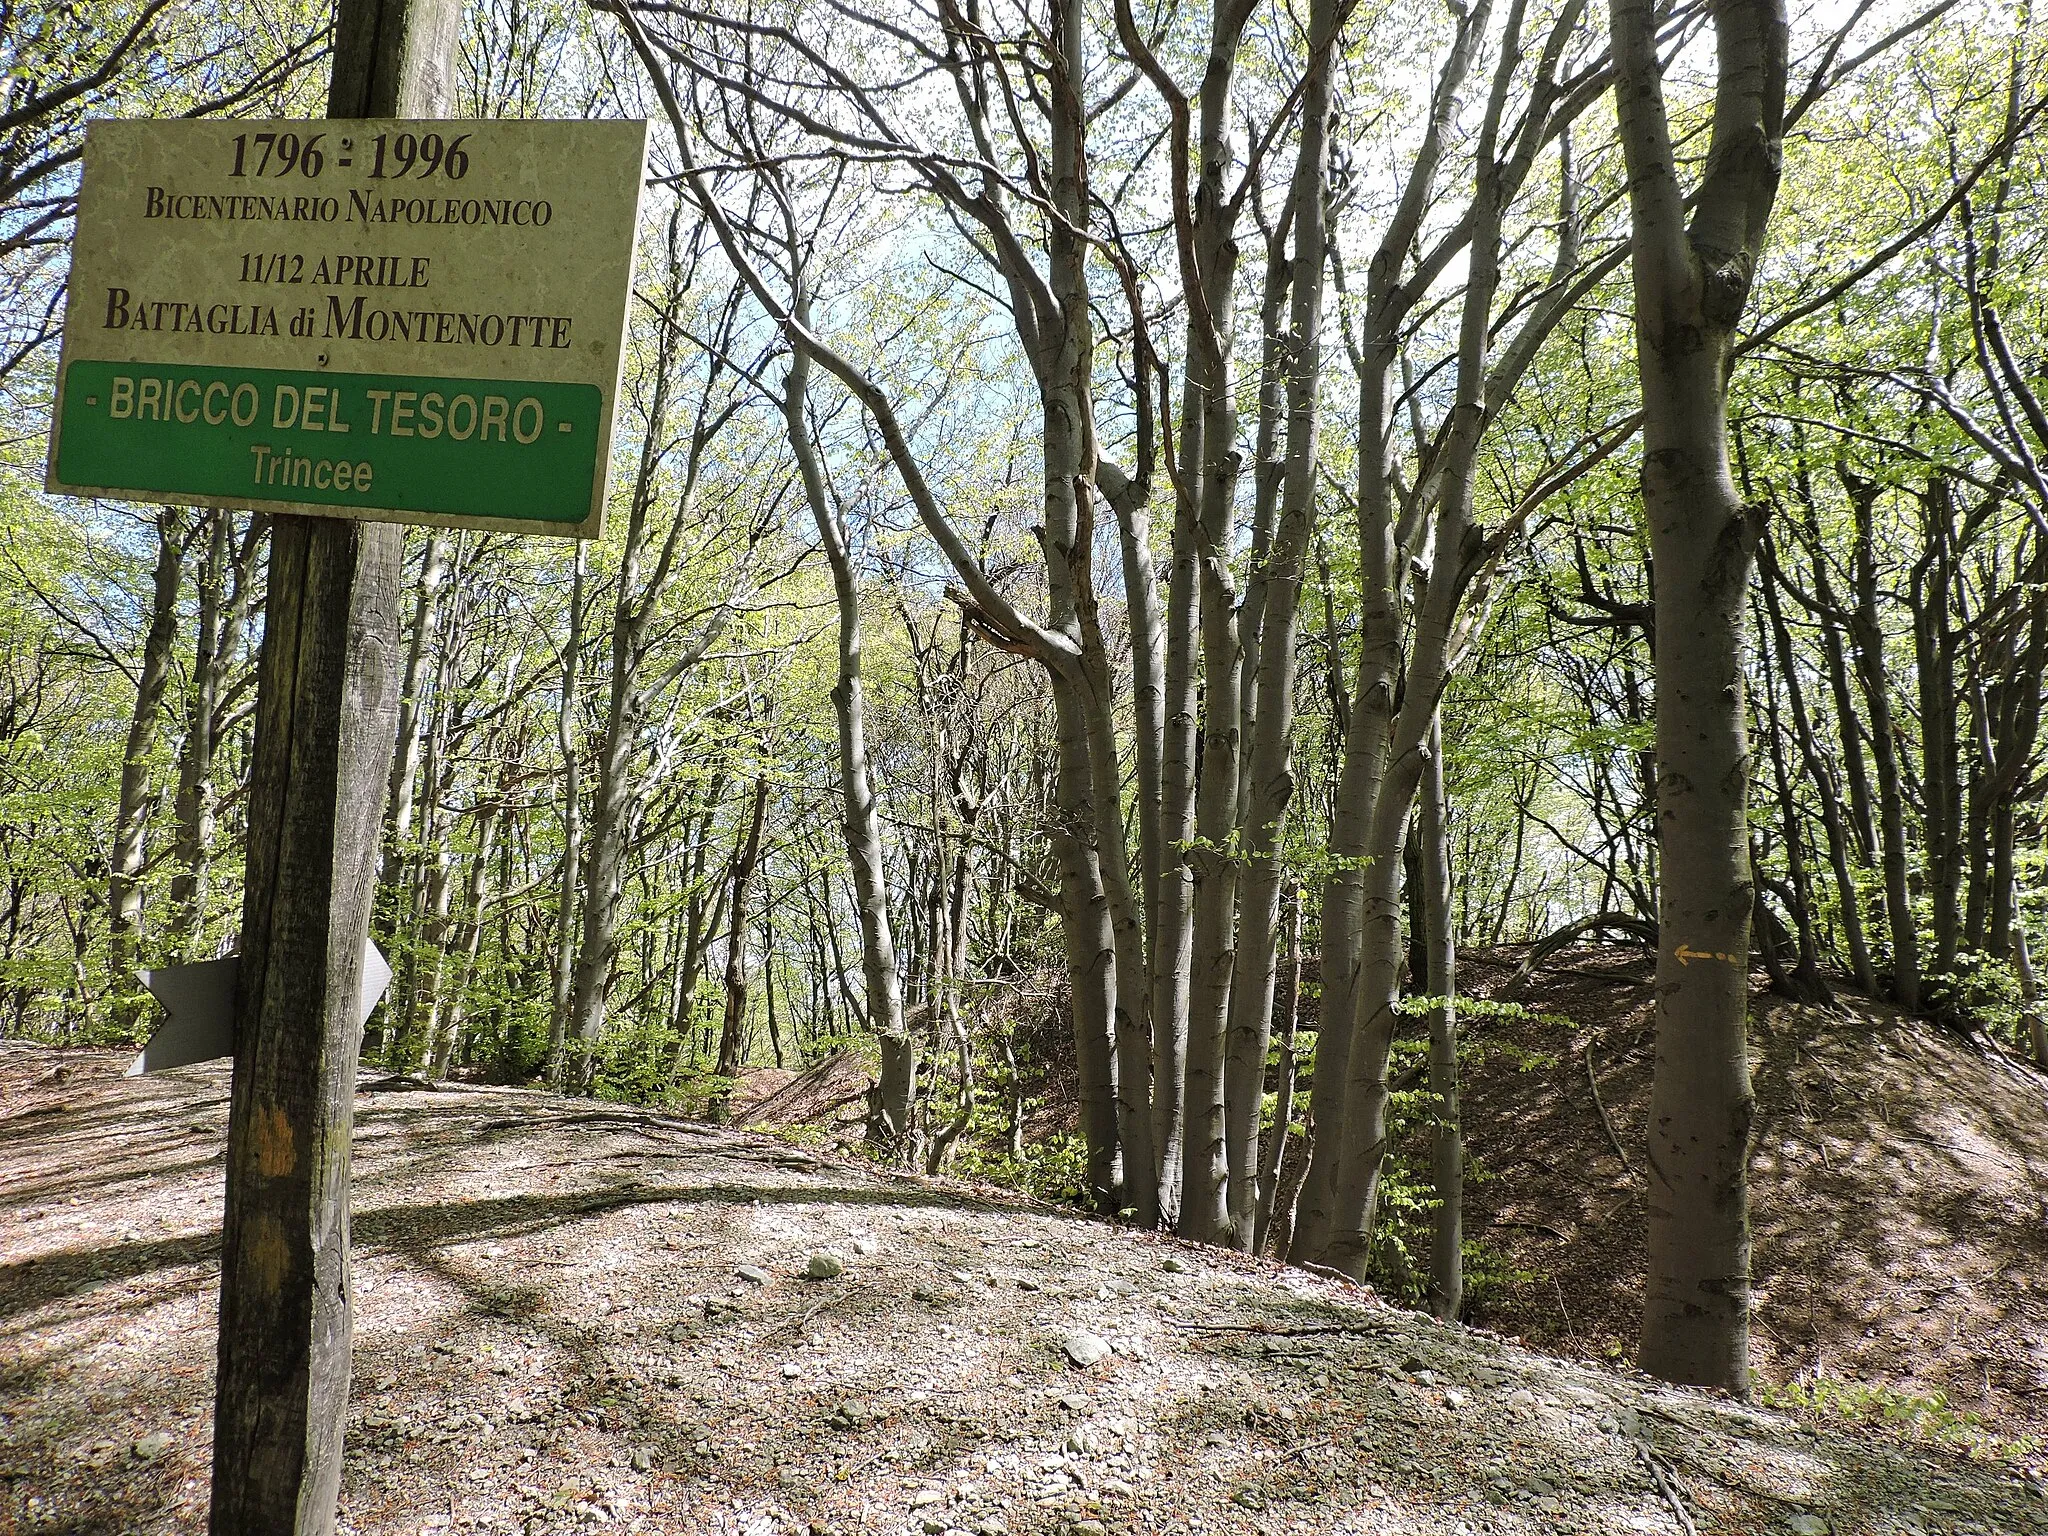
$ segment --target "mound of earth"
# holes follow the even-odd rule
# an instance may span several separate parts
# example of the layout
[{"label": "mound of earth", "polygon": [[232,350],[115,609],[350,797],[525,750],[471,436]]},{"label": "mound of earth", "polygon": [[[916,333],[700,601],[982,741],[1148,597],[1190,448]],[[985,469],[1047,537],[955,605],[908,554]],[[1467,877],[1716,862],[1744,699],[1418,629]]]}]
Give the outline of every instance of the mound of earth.
[{"label": "mound of earth", "polygon": [[[1484,1533],[2000,1533],[2048,1530],[2048,1490],[1940,1450],[1837,1430],[1575,1362],[1387,1307],[1362,1290],[1048,1208],[803,1152],[771,1138],[527,1090],[363,1092],[356,1145],[357,1324],[343,1523],[349,1533],[634,1531],[687,1533],[1064,1533],[1219,1532]],[[202,1528],[206,1499],[226,1073],[216,1066],[125,1082],[117,1058],[0,1053],[0,1517],[9,1529],[167,1534]]]},{"label": "mound of earth", "polygon": [[[2048,1074],[1972,1039],[1845,990],[1832,1008],[1793,1004],[1758,990],[1751,1015],[1752,1068],[1758,1107],[1751,1169],[1756,1299],[1753,1359],[1766,1382],[1816,1384],[1823,1397],[1855,1382],[1882,1387],[1895,1413],[1937,1393],[2005,1438],[2048,1440]],[[1652,962],[1640,949],[1588,946],[1533,972],[1514,994],[1540,1018],[1475,1019],[1463,1103],[1469,1148],[1482,1176],[1468,1186],[1471,1230],[1506,1258],[1509,1278],[1479,1291],[1473,1318],[1543,1346],[1591,1358],[1634,1356],[1644,1266],[1641,1163],[1654,1052]],[[1469,986],[1480,995],[1502,987],[1516,957],[1496,954],[1465,962]],[[1846,1405],[1886,1406],[1851,1385]]]}]

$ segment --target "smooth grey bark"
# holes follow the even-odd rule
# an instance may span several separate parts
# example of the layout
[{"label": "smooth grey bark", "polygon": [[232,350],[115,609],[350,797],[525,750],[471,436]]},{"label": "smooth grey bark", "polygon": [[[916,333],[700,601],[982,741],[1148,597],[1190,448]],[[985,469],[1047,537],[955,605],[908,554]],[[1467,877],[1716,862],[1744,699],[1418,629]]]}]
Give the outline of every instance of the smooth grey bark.
[{"label": "smooth grey bark", "polygon": [[561,664],[561,689],[556,721],[556,738],[562,766],[562,850],[556,889],[556,926],[552,978],[553,990],[546,1071],[549,1082],[558,1089],[564,1084],[575,972],[576,940],[579,929],[577,897],[582,858],[582,799],[579,752],[576,737],[580,698],[587,561],[586,547],[579,539],[573,548],[571,586]]},{"label": "smooth grey bark", "polygon": [[1790,712],[1805,769],[1818,800],[1831,869],[1837,886],[1844,945],[1859,987],[1873,996],[1877,989],[1876,975],[1863,925],[1862,903],[1855,877],[1854,848],[1835,784],[1832,767],[1823,754],[1805,698],[1804,687],[1779,591],[1783,576],[1772,542],[1767,537],[1760,548],[1763,571],[1763,595]]},{"label": "smooth grey bark", "polygon": [[488,897],[490,871],[503,803],[493,797],[475,807],[477,845],[463,883],[463,919],[454,922],[454,886],[451,855],[446,850],[436,859],[436,883],[428,936],[433,949],[428,1016],[419,1054],[420,1069],[429,1079],[444,1075],[456,1048],[466,1009],[466,994],[473,978]]},{"label": "smooth grey bark", "polygon": [[[1538,150],[1591,100],[1585,80],[1566,93],[1557,72],[1580,19],[1576,0],[1551,21],[1524,109],[1502,143],[1506,111],[1522,61],[1523,0],[1511,4],[1477,141],[1470,206],[1461,224],[1468,255],[1458,339],[1454,403],[1396,528],[1382,522],[1392,506],[1384,457],[1361,454],[1361,540],[1385,551],[1397,546],[1419,574],[1405,653],[1390,657],[1400,698],[1381,704],[1361,688],[1352,728],[1365,719],[1376,731],[1379,775],[1358,823],[1362,869],[1355,889],[1356,966],[1347,979],[1351,1014],[1340,1119],[1318,1116],[1318,1142],[1339,1144],[1320,1234],[1324,1262],[1362,1280],[1369,1268],[1381,1169],[1387,1145],[1388,1061],[1397,1024],[1402,968],[1402,848],[1439,699],[1486,619],[1486,601],[1465,605],[1468,592],[1487,577],[1517,525],[1513,516],[1483,535],[1474,511],[1479,446],[1494,414],[1513,393],[1551,329],[1611,263],[1579,265],[1577,232],[1569,215],[1561,220],[1551,280],[1524,312],[1519,328],[1496,344],[1493,305],[1499,287],[1504,214],[1525,182]],[[1401,281],[1376,258],[1369,280],[1367,346],[1361,347],[1361,374],[1382,387],[1398,354],[1398,334],[1384,320],[1399,310],[1393,296],[1424,291],[1430,262],[1447,260],[1453,241],[1440,237],[1417,276]],[[1363,568],[1379,583],[1367,592],[1368,611],[1391,609],[1396,597],[1390,564]],[[1460,48],[1468,49],[1487,23],[1483,4],[1461,19]],[[1382,611],[1377,627],[1398,635],[1396,616]],[[1410,189],[1426,197],[1426,181]]]},{"label": "smooth grey bark", "polygon": [[2030,1046],[2037,1066],[2048,1072],[2048,1017],[2044,1017],[2043,1000],[2033,965],[2023,925],[2016,921],[2011,926],[2011,952],[2021,988],[2022,1009]]},{"label": "smooth grey bark", "polygon": [[[1375,859],[1369,843],[1385,778],[1402,656],[1399,588],[1410,553],[1396,517],[1390,465],[1388,382],[1398,354],[1400,332],[1425,282],[1426,272],[1404,279],[1420,225],[1434,194],[1444,141],[1491,4],[1484,0],[1458,20],[1456,38],[1436,81],[1428,122],[1396,208],[1368,267],[1366,297],[1353,359],[1358,378],[1356,522],[1359,566],[1360,638],[1355,680],[1345,705],[1345,730],[1329,835],[1329,868],[1321,892],[1321,1006],[1311,1114],[1316,1136],[1290,1237],[1290,1258],[1329,1263],[1340,1240],[1339,1172],[1352,1157],[1348,1143],[1367,876]],[[1363,1271],[1366,1245],[1353,1242],[1352,1268]]]},{"label": "smooth grey bark", "polygon": [[723,983],[724,1009],[719,1037],[716,1073],[719,1080],[706,1113],[713,1120],[725,1119],[736,1082],[748,1056],[746,938],[750,889],[759,861],[768,785],[765,773],[756,777],[748,831],[735,856],[731,872],[728,941]]},{"label": "smooth grey bark", "polygon": [[1639,1363],[1654,1376],[1747,1394],[1750,1295],[1747,1161],[1755,1107],[1746,1052],[1749,932],[1754,886],[1749,860],[1744,635],[1756,530],[1730,475],[1725,412],[1733,343],[1753,282],[1781,172],[1789,26],[1780,0],[1726,0],[1712,10],[1718,83],[1707,160],[1690,221],[1671,141],[1652,0],[1611,0],[1616,103],[1629,179],[1636,345],[1643,404],[1642,492],[1654,564],[1657,780],[1660,868],[1656,1057],[1649,1115],[1645,1306]]},{"label": "smooth grey bark", "polygon": [[[1169,108],[1171,197],[1187,331],[1180,474],[1176,483],[1174,623],[1190,623],[1199,631],[1204,713],[1191,840],[1180,834],[1190,876],[1186,1044],[1177,1222],[1182,1236],[1221,1242],[1228,1232],[1224,1060],[1235,928],[1236,863],[1231,845],[1237,817],[1242,666],[1235,584],[1230,573],[1240,464],[1232,360],[1237,222],[1245,190],[1229,193],[1224,182],[1237,160],[1228,135],[1239,44],[1253,8],[1246,0],[1215,0],[1195,125],[1188,100],[1140,35],[1126,0],[1116,8],[1120,39]],[[1168,633],[1168,708],[1187,704],[1190,723],[1169,725],[1192,731],[1190,634]],[[1184,810],[1180,784],[1162,783],[1162,799],[1170,813]],[[1168,990],[1178,990],[1178,935],[1163,935],[1174,971]],[[1161,895],[1172,907],[1161,918],[1180,924],[1179,892]],[[1192,130],[1197,176],[1192,192],[1186,177]],[[1157,1028],[1179,1034],[1178,1016],[1158,1014]],[[1168,741],[1177,773],[1184,769],[1180,742]],[[1195,416],[1200,415],[1199,441],[1190,441]],[[1194,592],[1180,588],[1192,574]]]},{"label": "smooth grey bark", "polygon": [[1264,1254],[1274,1222],[1279,1179],[1286,1157],[1292,1125],[1299,1066],[1298,1037],[1301,1017],[1303,957],[1302,922],[1306,892],[1297,885],[1290,906],[1287,949],[1290,971],[1285,1020],[1282,1036],[1272,1129],[1266,1143],[1258,1179],[1257,1199],[1250,1253]]},{"label": "smooth grey bark", "polygon": [[158,739],[164,699],[169,685],[188,530],[181,509],[163,508],[153,518],[158,538],[152,581],[150,615],[137,670],[137,691],[124,746],[108,870],[109,974],[119,1024],[129,1028],[140,1018],[142,995],[132,971],[143,929],[143,878],[146,862],[146,835],[150,800],[150,758]]},{"label": "smooth grey bark", "polygon": [[1271,1179],[1258,1177],[1259,1134],[1275,986],[1282,870],[1277,847],[1295,786],[1292,761],[1299,605],[1315,511],[1327,227],[1327,170],[1332,70],[1342,9],[1334,0],[1317,0],[1310,8],[1298,151],[1284,224],[1292,226],[1293,246],[1285,286],[1289,295],[1286,333],[1275,350],[1284,379],[1285,449],[1274,490],[1279,504],[1270,543],[1254,579],[1259,593],[1253,694],[1244,711],[1250,730],[1240,843],[1243,867],[1226,1065],[1226,1125],[1230,1238],[1236,1245],[1256,1252],[1272,1198]]},{"label": "smooth grey bark", "polygon": [[[1288,197],[1273,228],[1261,228],[1267,244],[1259,313],[1261,343],[1253,453],[1253,510],[1239,618],[1241,650],[1240,701],[1240,740],[1248,765],[1239,775],[1237,817],[1241,826],[1248,817],[1252,782],[1248,762],[1257,735],[1258,679],[1270,560],[1280,509],[1285,472],[1284,443],[1289,336],[1286,327],[1293,268],[1291,245],[1293,198]],[[1304,88],[1303,112],[1309,107]],[[1312,52],[1306,67],[1314,67]]]},{"label": "smooth grey bark", "polygon": [[1196,553],[1197,500],[1192,491],[1199,474],[1202,417],[1192,376],[1184,378],[1163,646],[1159,836],[1163,854],[1155,907],[1148,910],[1148,984],[1154,1033],[1154,1128],[1161,1166],[1161,1206],[1168,1219],[1178,1220],[1184,1150],[1188,995],[1192,958],[1193,874],[1187,851],[1194,834],[1195,747],[1198,695],[1195,667],[1198,581]]},{"label": "smooth grey bark", "polygon": [[[832,693],[839,745],[842,830],[862,944],[862,965],[869,1023],[880,1043],[880,1075],[868,1129],[869,1140],[893,1154],[906,1146],[916,1065],[915,1042],[904,1020],[901,984],[891,929],[880,820],[870,771],[865,730],[860,603],[846,530],[827,490],[823,469],[804,414],[813,360],[800,340],[794,347],[783,395],[785,428],[832,577],[838,620],[838,675]],[[800,280],[794,309],[799,320],[808,323],[808,304]]]},{"label": "smooth grey bark", "polygon": [[1461,1311],[1464,1288],[1463,1253],[1463,1150],[1458,1051],[1456,952],[1448,830],[1449,814],[1444,772],[1441,709],[1431,722],[1418,813],[1417,838],[1420,854],[1429,1011],[1429,1089],[1434,1100],[1431,1167],[1436,1206],[1433,1214],[1429,1294],[1430,1310],[1440,1319],[1455,1320]]},{"label": "smooth grey bark", "polygon": [[197,948],[206,921],[220,793],[215,772],[220,742],[233,719],[239,696],[255,679],[250,675],[230,687],[227,672],[239,652],[256,586],[255,573],[269,520],[253,515],[237,544],[231,513],[215,510],[205,517],[207,546],[197,581],[197,611],[175,806],[174,871],[170,891],[172,914],[166,931],[172,954],[185,961],[200,958]]},{"label": "smooth grey bark", "polygon": [[1854,666],[1869,717],[1872,773],[1875,779],[1885,891],[1885,919],[1893,954],[1893,996],[1904,1009],[1917,1010],[1922,1002],[1919,933],[1910,890],[1904,795],[1893,719],[1883,631],[1878,608],[1878,576],[1875,547],[1874,507],[1881,485],[1838,467],[1854,520],[1853,606],[1851,614]]},{"label": "smooth grey bark", "polygon": [[193,958],[192,947],[204,923],[218,795],[212,779],[217,745],[216,716],[222,679],[221,620],[227,597],[226,586],[232,518],[226,510],[214,509],[201,513],[205,549],[196,578],[195,638],[187,695],[184,735],[179,750],[174,847],[177,868],[170,887],[171,912],[167,935],[174,953],[183,961]]},{"label": "smooth grey bark", "polygon": [[1124,1204],[1136,1210],[1141,1225],[1156,1221],[1157,1196],[1148,1084],[1117,1080],[1117,1023],[1124,1022],[1126,1055],[1137,1042],[1136,1019],[1144,1015],[1142,937],[1129,885],[1113,747],[1104,734],[1109,702],[1095,603],[1092,557],[1098,504],[1092,389],[1093,338],[1087,270],[1089,213],[1085,135],[1086,30],[1080,0],[1055,0],[1049,31],[1055,40],[1048,80],[1050,145],[1047,169],[1051,201],[1061,215],[1047,233],[1047,284],[1058,320],[1042,337],[1038,373],[1043,411],[1043,524],[1049,627],[1069,638],[1075,660],[1047,668],[1055,709],[1057,776],[1055,795],[1062,926],[1069,965],[1091,1197],[1106,1209],[1116,1209],[1113,1170],[1119,1145],[1123,1149]]},{"label": "smooth grey bark", "polygon": [[394,885],[400,878],[416,807],[417,782],[423,747],[425,684],[429,659],[435,655],[442,614],[442,595],[450,574],[450,559],[456,536],[436,529],[428,540],[417,590],[399,701],[398,736],[387,799],[387,842],[383,880]]}]

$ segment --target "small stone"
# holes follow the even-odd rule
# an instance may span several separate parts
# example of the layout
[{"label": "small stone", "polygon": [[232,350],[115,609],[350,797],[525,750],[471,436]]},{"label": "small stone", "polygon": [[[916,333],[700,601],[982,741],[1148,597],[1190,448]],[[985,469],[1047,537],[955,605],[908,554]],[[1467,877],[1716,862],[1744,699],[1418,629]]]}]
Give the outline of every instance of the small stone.
[{"label": "small stone", "polygon": [[1434,1372],[1426,1368],[1414,1371],[1414,1380],[1422,1386],[1429,1387],[1436,1385],[1438,1378]]},{"label": "small stone", "polygon": [[1071,1334],[1063,1340],[1061,1347],[1066,1356],[1074,1366],[1085,1369],[1108,1357],[1112,1352],[1110,1345],[1095,1334],[1084,1331]]},{"label": "small stone", "polygon": [[159,1430],[150,1432],[135,1442],[131,1448],[133,1456],[137,1459],[146,1462],[154,1461],[163,1455],[174,1443],[173,1437],[166,1432]]},{"label": "small stone", "polygon": [[1455,1388],[1449,1388],[1444,1391],[1443,1399],[1445,1406],[1452,1409],[1459,1409],[1465,1407],[1470,1400],[1467,1394]]},{"label": "small stone", "polygon": [[1402,1360],[1398,1368],[1402,1373],[1414,1373],[1425,1369],[1426,1362],[1418,1355],[1411,1353]]},{"label": "small stone", "polygon": [[1821,1517],[1810,1513],[1800,1513],[1791,1517],[1787,1523],[1787,1529],[1795,1536],[1830,1536],[1831,1527],[1828,1521]]},{"label": "small stone", "polygon": [[918,1302],[929,1304],[934,1303],[940,1300],[940,1293],[934,1288],[928,1285],[920,1284],[913,1287],[912,1292],[912,1299]]},{"label": "small stone", "polygon": [[644,1473],[652,1471],[655,1464],[655,1453],[650,1447],[640,1447],[632,1453],[631,1463],[633,1470]]},{"label": "small stone", "polygon": [[751,1265],[736,1266],[734,1273],[736,1277],[755,1285],[767,1285],[772,1278],[769,1272],[757,1266]]},{"label": "small stone", "polygon": [[1067,1536],[1106,1536],[1106,1527],[1098,1520],[1088,1518],[1071,1522],[1067,1528]]},{"label": "small stone", "polygon": [[781,1374],[786,1379],[796,1379],[802,1375],[802,1366],[795,1362],[787,1362],[781,1368]]},{"label": "small stone", "polygon": [[805,1272],[808,1279],[815,1281],[834,1279],[845,1273],[845,1262],[841,1256],[828,1250],[821,1250],[812,1253],[808,1258]]},{"label": "small stone", "polygon": [[880,1248],[879,1240],[871,1235],[861,1235],[854,1239],[852,1245],[855,1253],[861,1256],[872,1256],[878,1253]]},{"label": "small stone", "polygon": [[912,1509],[922,1509],[943,1502],[945,1498],[944,1493],[938,1490],[926,1488],[920,1491],[912,1497],[911,1504]]},{"label": "small stone", "polygon": [[1162,1263],[1162,1270],[1167,1273],[1179,1274],[1187,1272],[1187,1264],[1177,1256],[1167,1256]]},{"label": "small stone", "polygon": [[1028,1292],[1036,1292],[1042,1289],[1041,1282],[1034,1278],[1027,1276],[1019,1276],[1016,1281],[1017,1286],[1020,1290]]}]

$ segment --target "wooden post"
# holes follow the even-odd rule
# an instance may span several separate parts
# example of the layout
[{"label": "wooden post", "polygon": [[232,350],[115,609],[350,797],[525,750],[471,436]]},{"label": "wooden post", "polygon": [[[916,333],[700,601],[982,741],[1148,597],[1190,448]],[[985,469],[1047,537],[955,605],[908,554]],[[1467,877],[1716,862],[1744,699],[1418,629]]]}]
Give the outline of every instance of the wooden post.
[{"label": "wooden post", "polygon": [[[349,1189],[354,1081],[361,1033],[358,1000],[383,801],[394,744],[398,672],[397,597],[403,530],[394,524],[282,515],[273,525],[256,721],[224,1226],[211,1518],[213,1536],[326,1536],[334,1530],[350,1364]],[[450,102],[459,7],[454,0],[337,0],[329,117],[444,116]]]}]

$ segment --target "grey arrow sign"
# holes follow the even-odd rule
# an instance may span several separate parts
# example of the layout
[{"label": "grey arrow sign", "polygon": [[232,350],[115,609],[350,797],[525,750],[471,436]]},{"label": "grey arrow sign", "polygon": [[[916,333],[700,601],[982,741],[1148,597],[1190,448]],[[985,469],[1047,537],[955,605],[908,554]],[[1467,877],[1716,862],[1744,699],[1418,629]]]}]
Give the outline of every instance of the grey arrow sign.
[{"label": "grey arrow sign", "polygon": [[[166,1016],[125,1075],[136,1076],[233,1055],[235,1040],[234,1002],[240,957],[231,956],[221,959],[143,971],[139,979],[165,1008]],[[391,980],[390,966],[373,942],[366,939],[362,967],[358,1023],[365,1023]]]}]

